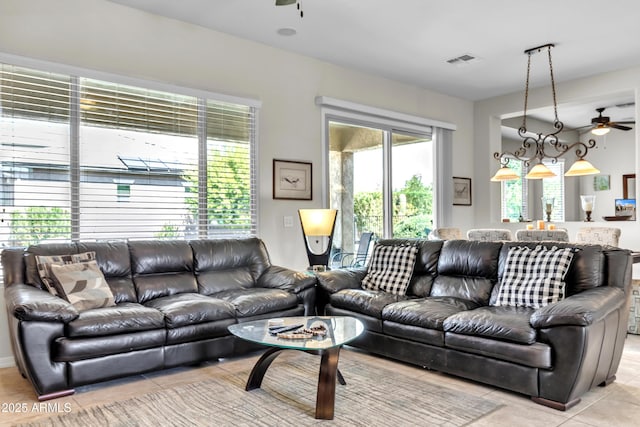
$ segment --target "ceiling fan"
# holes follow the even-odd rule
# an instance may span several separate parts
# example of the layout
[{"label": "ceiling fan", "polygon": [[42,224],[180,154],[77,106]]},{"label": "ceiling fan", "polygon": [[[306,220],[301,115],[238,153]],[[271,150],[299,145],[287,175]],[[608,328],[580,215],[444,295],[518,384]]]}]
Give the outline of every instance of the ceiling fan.
[{"label": "ceiling fan", "polygon": [[592,127],[591,132],[596,135],[603,135],[609,132],[611,128],[626,131],[633,129],[625,124],[635,124],[635,121],[622,121],[614,122],[610,120],[610,117],[606,116],[602,116],[605,109],[604,106],[596,109],[598,116],[591,119],[591,125]]},{"label": "ceiling fan", "polygon": [[297,5],[297,9],[299,10],[301,19],[304,15],[299,0],[276,0],[275,3],[276,6],[281,6],[290,5],[295,3]]}]

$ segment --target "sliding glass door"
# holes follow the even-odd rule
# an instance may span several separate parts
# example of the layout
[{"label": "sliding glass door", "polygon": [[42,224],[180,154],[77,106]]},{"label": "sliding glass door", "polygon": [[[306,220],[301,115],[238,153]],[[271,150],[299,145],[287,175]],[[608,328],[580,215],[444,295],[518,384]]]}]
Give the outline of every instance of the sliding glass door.
[{"label": "sliding glass door", "polygon": [[328,120],[329,158],[329,185],[330,207],[339,211],[334,237],[335,250],[342,252],[356,252],[362,233],[373,232],[377,238],[408,238],[425,237],[433,224],[433,150],[431,135],[413,133],[375,125],[337,120]]}]

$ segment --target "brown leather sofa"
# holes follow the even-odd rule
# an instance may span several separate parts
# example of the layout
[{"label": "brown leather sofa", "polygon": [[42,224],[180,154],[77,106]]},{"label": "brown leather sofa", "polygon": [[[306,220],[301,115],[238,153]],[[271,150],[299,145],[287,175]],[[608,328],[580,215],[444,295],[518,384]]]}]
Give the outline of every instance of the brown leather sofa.
[{"label": "brown leather sofa", "polygon": [[[43,400],[74,393],[74,387],[134,374],[245,353],[256,348],[231,336],[227,329],[230,324],[263,318],[311,314],[315,309],[315,277],[271,264],[264,243],[255,238],[229,240],[147,241],[54,244],[35,245],[28,248],[4,249],[2,255],[8,323],[15,361],[21,373],[32,383],[39,398]],[[114,295],[116,305],[78,312],[74,306],[45,290],[37,269],[35,255],[60,255],[84,253],[95,251],[96,260]]]},{"label": "brown leather sofa", "polygon": [[[438,241],[420,241],[382,240],[381,244],[418,244],[419,250],[407,295],[400,296],[380,291],[363,289],[361,283],[366,273],[365,269],[336,270],[318,274],[317,302],[320,314],[355,316],[364,322],[366,329],[364,334],[350,344],[384,356],[496,386],[531,396],[537,403],[564,410],[578,403],[585,392],[598,385],[607,385],[614,380],[623,349],[629,312],[632,257],[629,251],[616,248],[555,242],[485,242],[460,240]],[[537,245],[578,248],[565,278],[567,298],[537,309],[523,307],[493,306],[504,270],[508,249],[513,246],[533,247]]]}]

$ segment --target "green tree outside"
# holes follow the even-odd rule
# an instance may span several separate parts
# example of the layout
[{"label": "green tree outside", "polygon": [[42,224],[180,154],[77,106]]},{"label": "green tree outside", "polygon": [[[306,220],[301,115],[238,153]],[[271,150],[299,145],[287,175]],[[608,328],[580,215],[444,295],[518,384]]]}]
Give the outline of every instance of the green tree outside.
[{"label": "green tree outside", "polygon": [[[426,237],[433,223],[433,189],[431,184],[423,185],[420,175],[415,175],[405,183],[404,187],[398,190],[394,190],[392,195],[394,204],[393,221],[393,236],[397,238],[411,238]],[[372,231],[378,235],[382,235],[382,194],[378,192],[360,192],[354,195],[354,213],[357,229],[361,231]]]},{"label": "green tree outside", "polygon": [[[226,230],[247,230],[251,224],[251,194],[250,189],[251,183],[247,172],[250,168],[249,148],[246,143],[233,144],[227,141],[222,141],[209,150],[209,159],[207,163],[207,200],[206,209],[209,227],[222,226]],[[197,172],[193,171],[183,177],[188,184],[185,190],[192,195],[185,199],[191,216],[194,220],[198,218],[198,181]],[[171,226],[165,225],[162,232],[167,232]]]},{"label": "green tree outside", "polygon": [[71,236],[71,226],[70,215],[67,210],[57,207],[34,206],[25,208],[23,211],[13,211],[10,216],[11,220],[10,225],[10,240],[13,245],[20,246],[26,246],[39,243],[43,241],[53,239],[70,240]]}]

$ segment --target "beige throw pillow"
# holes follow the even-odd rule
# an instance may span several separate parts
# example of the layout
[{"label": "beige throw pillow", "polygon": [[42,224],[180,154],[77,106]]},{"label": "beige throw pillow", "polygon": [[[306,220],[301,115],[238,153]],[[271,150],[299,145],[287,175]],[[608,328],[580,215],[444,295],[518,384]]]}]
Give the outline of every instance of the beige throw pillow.
[{"label": "beige throw pillow", "polygon": [[60,296],[70,302],[78,311],[82,311],[94,308],[106,307],[115,305],[113,293],[95,260],[83,263],[69,264],[60,265],[54,264],[50,266],[53,279],[59,292]]},{"label": "beige throw pillow", "polygon": [[37,269],[41,280],[47,289],[52,295],[59,296],[59,291],[55,286],[54,280],[52,278],[51,269],[51,265],[61,265],[87,262],[95,259],[95,251],[76,254],[54,255],[46,256],[35,255]]}]

